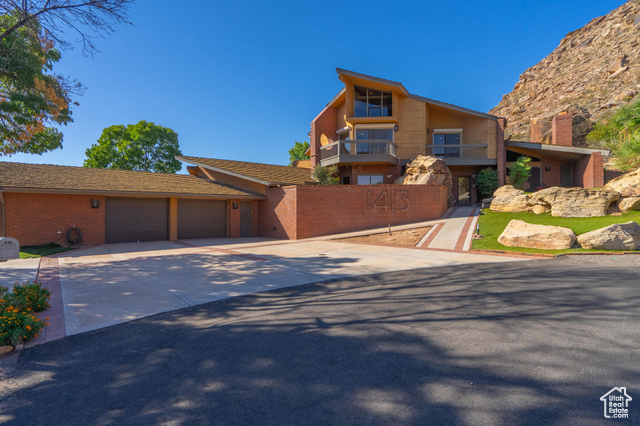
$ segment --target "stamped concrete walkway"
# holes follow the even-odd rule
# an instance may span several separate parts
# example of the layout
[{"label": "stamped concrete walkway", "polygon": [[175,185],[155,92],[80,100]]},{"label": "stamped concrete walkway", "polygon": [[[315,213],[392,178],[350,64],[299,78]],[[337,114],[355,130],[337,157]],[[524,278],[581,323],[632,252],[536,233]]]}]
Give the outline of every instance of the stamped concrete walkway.
[{"label": "stamped concrete walkway", "polygon": [[436,223],[422,246],[430,249],[453,250],[460,250],[469,251],[471,247],[471,238],[473,234],[479,211],[478,207],[467,206],[462,207],[454,207],[445,216],[446,220],[442,223]]}]

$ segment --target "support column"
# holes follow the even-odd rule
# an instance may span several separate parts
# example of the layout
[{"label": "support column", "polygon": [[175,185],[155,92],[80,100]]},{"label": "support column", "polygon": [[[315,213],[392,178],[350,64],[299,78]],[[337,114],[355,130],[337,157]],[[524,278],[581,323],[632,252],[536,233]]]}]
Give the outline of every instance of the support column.
[{"label": "support column", "polygon": [[175,197],[169,197],[169,241],[178,241],[178,199]]}]

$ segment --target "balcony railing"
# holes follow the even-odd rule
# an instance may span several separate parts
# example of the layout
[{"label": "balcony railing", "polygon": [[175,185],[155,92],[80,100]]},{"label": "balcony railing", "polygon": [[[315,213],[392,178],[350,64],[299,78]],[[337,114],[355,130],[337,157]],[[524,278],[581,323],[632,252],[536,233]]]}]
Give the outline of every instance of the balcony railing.
[{"label": "balcony railing", "polygon": [[397,154],[397,145],[392,141],[385,139],[369,139],[367,140],[351,140],[335,142],[322,147],[320,153],[321,165],[325,166],[340,163],[377,162],[396,164],[398,163]]},{"label": "balcony railing", "polygon": [[493,164],[497,161],[494,159],[488,159],[488,144],[458,144],[454,145],[426,145],[426,154],[439,158],[443,158],[447,164],[452,165],[477,164]]}]

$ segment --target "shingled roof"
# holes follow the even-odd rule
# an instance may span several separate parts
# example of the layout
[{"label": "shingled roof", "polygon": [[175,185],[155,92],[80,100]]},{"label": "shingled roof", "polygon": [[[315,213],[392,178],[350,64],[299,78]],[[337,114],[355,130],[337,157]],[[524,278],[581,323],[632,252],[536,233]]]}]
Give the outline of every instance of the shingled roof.
[{"label": "shingled roof", "polygon": [[263,199],[263,196],[239,188],[188,175],[181,175],[78,167],[43,164],[34,164],[7,162],[0,162],[0,189],[5,191],[28,192],[74,193],[138,195],[179,196],[195,196],[207,198],[238,198]]},{"label": "shingled roof", "polygon": [[311,177],[311,169],[260,163],[246,162],[216,159],[197,157],[176,156],[176,158],[180,161],[195,165],[200,166],[216,171],[267,185],[298,185],[316,183]]}]

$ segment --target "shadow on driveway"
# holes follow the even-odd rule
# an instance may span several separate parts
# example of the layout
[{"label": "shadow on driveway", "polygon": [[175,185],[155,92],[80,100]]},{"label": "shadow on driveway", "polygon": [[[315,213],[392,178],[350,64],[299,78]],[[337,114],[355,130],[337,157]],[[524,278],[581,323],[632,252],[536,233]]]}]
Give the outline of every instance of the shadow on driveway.
[{"label": "shadow on driveway", "polygon": [[531,424],[599,424],[604,420],[599,397],[614,386],[626,386],[634,401],[640,393],[640,290],[637,284],[637,265],[621,260],[603,259],[609,264],[585,263],[578,257],[508,264],[434,268],[336,280],[241,297],[175,311],[59,340],[21,352],[12,377],[1,392],[0,419],[18,424],[277,424]]}]

